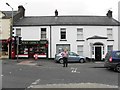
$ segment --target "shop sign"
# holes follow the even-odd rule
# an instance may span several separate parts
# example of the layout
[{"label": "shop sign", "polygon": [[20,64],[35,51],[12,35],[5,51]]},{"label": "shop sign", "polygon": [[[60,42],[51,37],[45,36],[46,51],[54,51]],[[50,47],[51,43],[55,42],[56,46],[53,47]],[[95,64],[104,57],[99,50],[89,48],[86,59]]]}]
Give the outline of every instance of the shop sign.
[{"label": "shop sign", "polygon": [[39,41],[22,41],[22,44],[39,44]]},{"label": "shop sign", "polygon": [[42,40],[38,41],[22,41],[22,44],[48,44],[48,41],[46,40]]},{"label": "shop sign", "polygon": [[29,44],[39,44],[39,41],[30,41]]},{"label": "shop sign", "polygon": [[46,40],[40,40],[40,44],[47,44],[49,42]]}]

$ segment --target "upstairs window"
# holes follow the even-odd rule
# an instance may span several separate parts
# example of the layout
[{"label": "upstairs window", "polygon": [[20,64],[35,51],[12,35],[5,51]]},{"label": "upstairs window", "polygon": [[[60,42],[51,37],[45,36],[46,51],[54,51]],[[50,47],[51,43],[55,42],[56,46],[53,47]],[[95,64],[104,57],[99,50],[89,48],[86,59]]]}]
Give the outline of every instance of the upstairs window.
[{"label": "upstairs window", "polygon": [[77,40],[83,40],[83,28],[77,28]]},{"label": "upstairs window", "polygon": [[65,41],[66,37],[66,28],[61,28],[60,31],[61,36],[60,34],[62,40],[63,38]]},{"label": "upstairs window", "polygon": [[21,28],[16,28],[16,36],[21,36]]},{"label": "upstairs window", "polygon": [[41,28],[41,39],[46,39],[46,28]]},{"label": "upstairs window", "polygon": [[109,40],[113,39],[113,29],[111,28],[107,28],[107,36]]}]

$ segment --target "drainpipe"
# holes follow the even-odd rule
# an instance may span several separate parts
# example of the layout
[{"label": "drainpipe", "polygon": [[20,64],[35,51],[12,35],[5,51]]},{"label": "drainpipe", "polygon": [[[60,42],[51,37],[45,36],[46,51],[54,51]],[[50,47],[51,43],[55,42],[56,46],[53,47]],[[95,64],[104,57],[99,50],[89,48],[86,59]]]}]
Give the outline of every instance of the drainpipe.
[{"label": "drainpipe", "polygon": [[52,56],[52,33],[51,24],[50,27],[50,59]]}]

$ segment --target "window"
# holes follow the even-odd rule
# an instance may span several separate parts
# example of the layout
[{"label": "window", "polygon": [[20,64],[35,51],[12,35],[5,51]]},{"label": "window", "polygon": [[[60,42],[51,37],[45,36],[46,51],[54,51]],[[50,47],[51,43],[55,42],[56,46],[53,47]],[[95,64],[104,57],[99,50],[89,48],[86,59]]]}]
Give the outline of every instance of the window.
[{"label": "window", "polygon": [[7,56],[8,54],[8,43],[5,41],[0,41],[0,52],[2,55],[3,56]]},{"label": "window", "polygon": [[21,28],[16,28],[16,36],[21,36]]},{"label": "window", "polygon": [[94,47],[92,45],[92,55],[94,55]]},{"label": "window", "polygon": [[68,49],[66,50],[70,51],[70,44],[56,44],[56,53],[60,53],[61,52],[65,49]]},{"label": "window", "polygon": [[119,51],[115,53],[115,57],[120,58],[120,52]]},{"label": "window", "polygon": [[83,28],[77,28],[77,40],[83,40]]},{"label": "window", "polygon": [[107,36],[109,40],[112,39],[113,39],[113,32],[112,28],[107,28]]},{"label": "window", "polygon": [[61,39],[66,39],[66,28],[62,28],[60,29]]},{"label": "window", "polygon": [[41,28],[41,39],[46,39],[46,28]]},{"label": "window", "polygon": [[83,45],[78,45],[77,48],[77,52],[79,55],[83,55]]},{"label": "window", "polygon": [[113,45],[109,45],[108,44],[107,49],[108,52],[113,50]]},{"label": "window", "polygon": [[104,45],[103,48],[103,55],[105,53],[104,49]]}]

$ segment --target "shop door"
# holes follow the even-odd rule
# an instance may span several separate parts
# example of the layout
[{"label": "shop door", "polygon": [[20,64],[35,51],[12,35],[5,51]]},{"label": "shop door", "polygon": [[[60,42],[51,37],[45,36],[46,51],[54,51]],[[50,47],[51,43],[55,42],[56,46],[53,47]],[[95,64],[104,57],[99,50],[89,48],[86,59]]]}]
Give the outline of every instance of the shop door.
[{"label": "shop door", "polygon": [[29,58],[33,58],[34,52],[34,47],[35,46],[31,45],[29,47],[29,54],[28,52]]},{"label": "shop door", "polygon": [[100,61],[101,59],[101,47],[95,47],[95,59],[96,61]]}]

